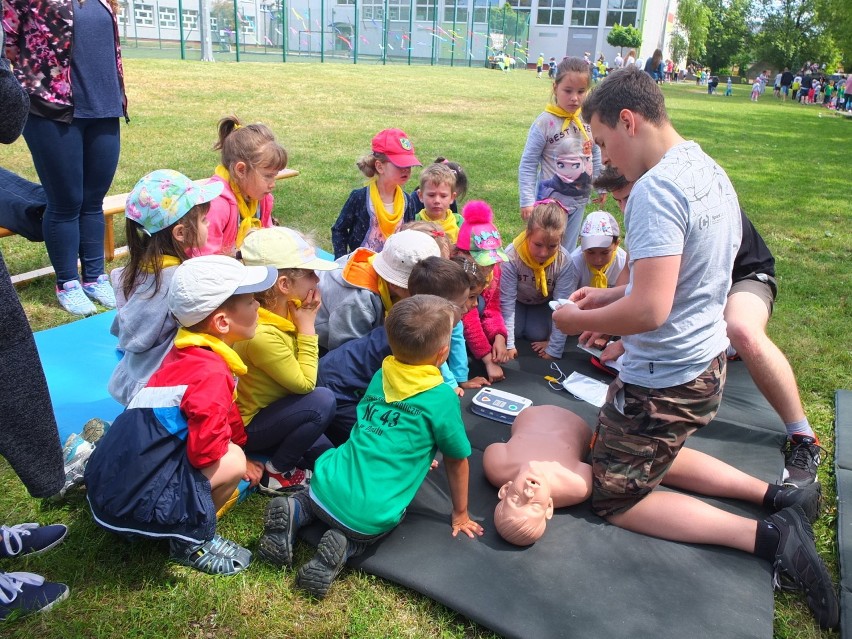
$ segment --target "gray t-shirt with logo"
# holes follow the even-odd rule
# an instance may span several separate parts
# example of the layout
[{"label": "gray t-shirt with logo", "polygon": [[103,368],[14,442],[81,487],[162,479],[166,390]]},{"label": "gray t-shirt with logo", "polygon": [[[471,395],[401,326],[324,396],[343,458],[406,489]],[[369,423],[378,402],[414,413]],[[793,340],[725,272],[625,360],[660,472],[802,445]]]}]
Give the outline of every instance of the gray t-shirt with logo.
[{"label": "gray t-shirt with logo", "polygon": [[624,337],[625,354],[620,375],[624,382],[652,388],[664,388],[690,382],[705,370],[711,360],[726,348],[728,341],[723,313],[730,284],[732,267],[742,234],[738,200],[732,184],[723,170],[693,142],[684,142],[669,150],[657,164],[635,183],[624,215],[632,276],[625,295],[631,295],[635,273],[634,262],[647,258],[681,255],[681,261],[671,314],[657,330]]}]

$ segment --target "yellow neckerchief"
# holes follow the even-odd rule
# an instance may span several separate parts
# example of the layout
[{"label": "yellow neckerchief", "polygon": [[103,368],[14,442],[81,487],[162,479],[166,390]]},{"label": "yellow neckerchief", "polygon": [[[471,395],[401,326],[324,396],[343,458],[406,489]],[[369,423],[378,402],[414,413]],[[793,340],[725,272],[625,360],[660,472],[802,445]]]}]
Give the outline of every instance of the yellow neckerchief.
[{"label": "yellow neckerchief", "polygon": [[593,288],[608,288],[608,281],[606,272],[614,262],[617,254],[617,248],[612,253],[611,257],[607,264],[598,269],[587,263],[587,265],[592,275],[590,285]]},{"label": "yellow neckerchief", "polygon": [[393,212],[389,213],[385,207],[380,195],[377,184],[377,179],[375,178],[369,182],[369,193],[371,202],[378,222],[379,228],[385,239],[396,231],[403,218],[406,203],[406,199],[403,191],[398,185],[395,189],[393,204]]},{"label": "yellow neckerchief", "polygon": [[[174,256],[168,255],[162,255],[159,259],[160,270],[162,270],[174,266],[176,266],[182,263],[180,259]],[[143,264],[141,268],[146,272],[154,272],[153,264]]]},{"label": "yellow neckerchief", "polygon": [[[385,317],[389,313],[393,305],[390,295],[390,293],[387,282],[380,276],[377,276],[377,287],[385,312]],[[377,254],[367,257],[367,262],[372,266]]]},{"label": "yellow neckerchief", "polygon": [[229,346],[219,339],[206,333],[197,333],[191,332],[180,326],[174,341],[175,348],[181,349],[193,346],[208,348],[222,358],[228,366],[232,373],[237,376],[243,375],[247,372],[247,368],[237,353]]},{"label": "yellow neckerchief", "polygon": [[394,402],[401,401],[442,384],[443,379],[438,368],[430,365],[411,365],[400,362],[392,355],[385,358],[382,363],[383,381],[383,390],[386,402]]},{"label": "yellow neckerchief", "polygon": [[573,121],[584,137],[585,140],[589,140],[589,136],[581,119],[579,114],[580,110],[569,112],[556,105],[549,104],[545,107],[545,111],[554,115],[564,118],[561,131],[565,131],[569,126]]},{"label": "yellow neckerchief", "polygon": [[289,319],[281,316],[263,307],[258,307],[258,324],[269,325],[279,329],[283,332],[288,333],[296,332],[296,328],[293,322]]},{"label": "yellow neckerchief", "polygon": [[532,270],[534,275],[536,288],[546,297],[549,296],[546,277],[546,269],[554,262],[559,251],[549,258],[542,264],[537,263],[532,257],[529,252],[526,231],[522,231],[513,241],[513,244],[521,261]]},{"label": "yellow neckerchief", "polygon": [[458,222],[455,215],[451,209],[447,209],[446,213],[443,219],[437,221],[430,218],[424,209],[417,215],[417,219],[429,222],[433,222],[440,225],[446,234],[446,235],[450,237],[453,243],[457,241],[459,230]]},{"label": "yellow neckerchief", "polygon": [[235,197],[240,217],[240,222],[236,239],[236,247],[240,248],[246,235],[252,228],[261,228],[262,224],[258,216],[259,206],[259,202],[251,199],[245,199],[237,183],[231,176],[227,168],[220,164],[215,168],[215,175],[227,181]]}]

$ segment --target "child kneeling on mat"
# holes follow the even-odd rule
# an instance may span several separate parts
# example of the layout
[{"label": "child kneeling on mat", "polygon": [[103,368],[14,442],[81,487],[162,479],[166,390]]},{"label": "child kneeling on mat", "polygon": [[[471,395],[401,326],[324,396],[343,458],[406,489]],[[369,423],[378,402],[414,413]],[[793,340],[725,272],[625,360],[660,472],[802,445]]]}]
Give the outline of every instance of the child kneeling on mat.
[{"label": "child kneeling on mat", "polygon": [[318,458],[309,489],[270,501],[264,517],[265,528],[257,549],[261,557],[279,566],[292,566],[293,546],[298,529],[319,518],[329,527],[321,538],[315,556],[298,570],[296,584],[318,598],[324,597],[347,561],[397,527],[440,450],[443,454],[452,500],[452,536],[461,532],[473,538],[484,531],[467,513],[470,447],[455,394],[443,381],[438,368],[447,357],[455,313],[451,302],[433,295],[416,295],[396,303],[388,315],[385,326],[392,353],[373,378],[358,408],[358,421],[344,445],[328,451]]},{"label": "child kneeling on mat", "polygon": [[241,447],[246,443],[246,431],[235,402],[236,378],[247,369],[232,347],[236,341],[250,339],[256,331],[258,303],[252,294],[269,289],[279,276],[275,267],[247,266],[227,256],[206,256],[189,259],[176,268],[168,289],[168,307],[180,325],[172,348],[161,365],[99,442],[85,469],[88,501],[97,524],[121,534],[170,540],[171,560],[210,574],[228,575],[238,573],[250,564],[251,552],[215,534],[217,514],[232,496],[242,478],[256,486],[262,474],[262,465],[247,460]]}]

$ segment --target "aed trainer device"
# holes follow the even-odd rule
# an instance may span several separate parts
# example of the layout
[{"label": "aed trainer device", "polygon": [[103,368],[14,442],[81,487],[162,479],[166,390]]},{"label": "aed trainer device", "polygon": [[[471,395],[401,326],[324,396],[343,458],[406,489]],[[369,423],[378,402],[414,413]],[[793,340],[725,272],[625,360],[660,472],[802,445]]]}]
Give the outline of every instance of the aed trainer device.
[{"label": "aed trainer device", "polygon": [[473,398],[471,405],[471,411],[476,414],[503,423],[512,424],[516,416],[523,410],[533,405],[532,401],[527,398],[489,387],[485,387],[479,390]]}]

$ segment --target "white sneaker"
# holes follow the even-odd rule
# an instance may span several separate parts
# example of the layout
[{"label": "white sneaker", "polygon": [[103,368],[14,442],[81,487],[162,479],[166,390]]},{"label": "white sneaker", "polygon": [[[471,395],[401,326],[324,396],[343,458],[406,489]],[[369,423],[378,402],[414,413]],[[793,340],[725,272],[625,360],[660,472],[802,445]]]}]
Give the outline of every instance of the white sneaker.
[{"label": "white sneaker", "polygon": [[74,315],[85,316],[93,315],[97,313],[97,309],[87,297],[79,281],[73,280],[65,283],[61,289],[57,288],[56,291],[57,298],[61,306],[68,312]]}]

